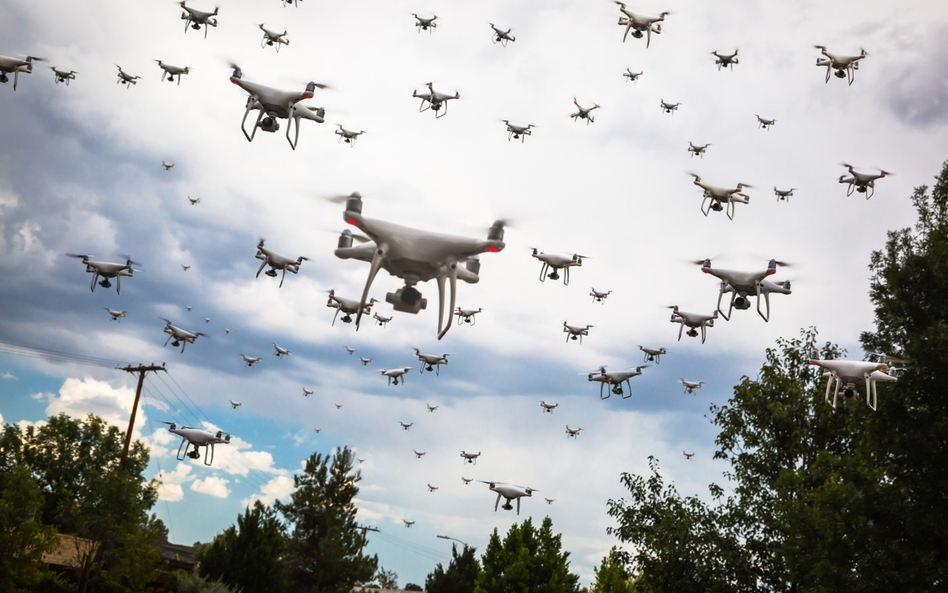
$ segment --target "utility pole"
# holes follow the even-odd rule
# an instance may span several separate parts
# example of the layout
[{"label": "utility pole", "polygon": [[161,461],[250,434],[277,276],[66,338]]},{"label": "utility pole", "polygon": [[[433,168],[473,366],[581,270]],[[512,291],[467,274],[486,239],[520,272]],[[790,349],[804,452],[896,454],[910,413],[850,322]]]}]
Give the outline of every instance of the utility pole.
[{"label": "utility pole", "polygon": [[137,367],[127,366],[119,369],[131,373],[138,373],[139,377],[133,406],[127,431],[125,437],[123,451],[123,459],[127,456],[137,412],[145,374],[150,371],[154,372],[161,371],[166,371],[164,362],[159,366],[154,363],[150,365],[138,365]]},{"label": "utility pole", "polygon": [[357,529],[362,529],[362,541],[360,547],[359,555],[361,556],[365,545],[367,542],[367,531],[381,532],[378,528],[367,526],[357,526]]}]

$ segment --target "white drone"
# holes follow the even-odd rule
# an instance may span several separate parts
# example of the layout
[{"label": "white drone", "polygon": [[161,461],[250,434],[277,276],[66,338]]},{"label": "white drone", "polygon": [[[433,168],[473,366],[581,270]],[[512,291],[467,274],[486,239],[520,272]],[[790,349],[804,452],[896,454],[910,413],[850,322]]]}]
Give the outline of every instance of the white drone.
[{"label": "white drone", "polygon": [[207,335],[201,332],[190,332],[181,328],[174,326],[170,320],[163,318],[161,319],[166,322],[163,332],[170,335],[163,346],[167,346],[170,341],[173,347],[181,346],[181,352],[184,352],[187,343],[194,343],[198,337]]},{"label": "white drone", "polygon": [[371,361],[372,363],[372,358],[370,358],[360,357],[359,359],[363,365],[363,366],[367,366]]},{"label": "white drone", "polygon": [[701,342],[704,343],[706,338],[706,328],[713,327],[714,321],[718,316],[717,312],[710,315],[686,312],[679,311],[679,307],[676,305],[667,307],[673,309],[670,320],[671,322],[680,324],[678,339],[680,342],[685,325],[689,327],[687,334],[690,337],[697,337],[699,326],[701,334]]},{"label": "white drone", "polygon": [[623,75],[623,76],[627,78],[629,82],[637,82],[639,77],[644,74],[644,71],[640,71],[634,74],[629,67]]},{"label": "white drone", "polygon": [[673,104],[668,103],[663,100],[660,100],[660,106],[664,113],[668,113],[673,115],[675,111],[677,111],[681,103],[677,103]]},{"label": "white drone", "polygon": [[476,460],[481,454],[481,452],[475,453],[469,453],[462,450],[460,456],[464,461],[470,464],[476,464]]},{"label": "white drone", "polygon": [[[191,267],[191,265],[180,264],[183,271],[188,271]],[[189,306],[188,308],[189,312],[191,309]]]},{"label": "white drone", "polygon": [[[457,279],[474,284],[479,281],[480,262],[477,255],[486,252],[498,252],[504,249],[504,222],[500,220],[494,222],[488,231],[486,241],[423,231],[363,216],[361,195],[354,193],[347,197],[343,217],[346,222],[360,229],[368,238],[357,236],[347,229],[340,236],[335,255],[342,259],[356,259],[370,264],[368,277],[360,301],[364,308],[372,283],[381,268],[404,280],[405,286],[392,293],[387,293],[386,300],[398,311],[415,314],[427,306],[427,301],[415,287],[417,283],[437,278],[439,298],[438,339],[443,338],[451,326],[450,317],[456,306]],[[445,283],[450,289],[447,325],[445,322]],[[365,244],[353,247],[353,239],[358,239]],[[360,308],[356,321],[357,329],[363,312]]]},{"label": "white drone", "polygon": [[[331,326],[333,325],[340,312],[345,313],[342,322],[347,323],[352,323],[352,315],[359,317],[364,313],[371,313],[371,309],[378,300],[371,298],[364,306],[357,300],[341,297],[335,295],[334,289],[331,289],[328,293],[327,307],[336,309]],[[352,348],[349,354],[353,354],[356,350]],[[347,348],[348,352],[351,349]]]},{"label": "white drone", "polygon": [[573,438],[575,439],[583,429],[581,428],[577,428],[573,429],[566,425],[566,431],[565,431],[568,437],[569,438]]},{"label": "white drone", "polygon": [[798,188],[791,188],[788,190],[779,190],[774,186],[774,191],[778,201],[788,201],[788,198],[792,196],[794,191]]},{"label": "white drone", "polygon": [[181,16],[181,19],[186,21],[184,31],[186,34],[189,26],[195,30],[200,30],[203,24],[206,38],[209,25],[216,28],[218,23],[216,17],[218,13],[218,7],[215,7],[213,12],[202,11],[186,6],[186,1],[181,1],[179,5],[184,11]]},{"label": "white drone", "polygon": [[500,43],[503,47],[507,46],[508,42],[515,42],[516,40],[514,36],[510,35],[511,29],[509,28],[504,32],[492,23],[488,23],[493,30],[492,39],[493,43]]},{"label": "white drone", "polygon": [[403,523],[405,524],[406,528],[410,528],[414,525],[415,521],[413,520],[410,521],[406,519],[403,519]]},{"label": "white drone", "polygon": [[690,460],[695,454],[694,452],[690,452],[682,451],[683,456],[688,460]]},{"label": "white drone", "polygon": [[589,257],[587,256],[576,254],[569,256],[539,252],[537,248],[533,248],[532,256],[543,263],[539,276],[539,281],[544,282],[546,278],[557,281],[560,277],[558,271],[563,269],[563,279],[564,285],[569,285],[569,269],[574,266],[581,267],[584,259]]},{"label": "white drone", "polygon": [[437,15],[433,15],[433,16],[429,18],[425,18],[421,17],[414,13],[411,13],[417,21],[415,25],[417,28],[419,33],[423,30],[428,30],[429,34],[433,33],[433,28],[437,28],[437,24],[434,21],[438,19]]},{"label": "white drone", "polygon": [[423,458],[426,453],[427,452],[421,451],[413,450],[414,454],[415,454],[416,458],[420,459]]},{"label": "white drone", "polygon": [[127,89],[133,85],[137,84],[137,80],[142,77],[135,75],[131,75],[123,71],[120,65],[115,64],[118,69],[118,74],[117,84],[125,84]]},{"label": "white drone", "polygon": [[511,501],[516,499],[517,503],[517,513],[519,516],[520,508],[520,499],[523,497],[532,497],[532,493],[540,491],[529,487],[523,487],[497,482],[490,482],[479,480],[479,481],[488,485],[490,490],[498,494],[495,504],[495,512],[496,512],[502,496],[505,500],[505,504],[501,507],[505,510],[514,510]]},{"label": "white drone", "polygon": [[[619,371],[606,371],[606,366],[601,366],[597,372],[588,373],[588,381],[600,382],[600,399],[606,399],[611,396],[607,392],[604,396],[604,389],[606,385],[611,385],[611,393],[621,396],[624,400],[632,396],[632,390],[630,380],[631,378],[642,374],[642,369],[646,368],[650,365],[640,365],[633,370]],[[622,385],[624,382],[628,388],[628,394],[625,394]]]},{"label": "white drone", "polygon": [[388,378],[388,385],[399,385],[399,377],[404,384],[405,380],[404,375],[413,367],[396,367],[398,368],[386,369],[381,369],[379,372]]},{"label": "white drone", "polygon": [[[164,63],[160,60],[155,60],[163,72],[160,79],[161,81],[175,82],[175,76],[177,76],[177,84],[180,85],[182,75],[189,74],[190,68],[188,67],[180,67]],[[166,74],[168,78],[164,78]]]},{"label": "white drone", "polygon": [[252,368],[256,364],[260,362],[261,358],[259,357],[252,357],[242,354],[240,354],[244,362],[246,367]]},{"label": "white drone", "polygon": [[302,388],[302,389],[304,397],[308,397],[312,395],[313,395],[314,391],[305,387]]},{"label": "white drone", "polygon": [[546,504],[550,505],[556,500],[554,499],[544,497],[544,500],[548,503]]},{"label": "white drone", "polygon": [[303,261],[307,261],[308,257],[300,256],[294,260],[265,247],[265,241],[262,237],[257,244],[257,251],[255,258],[262,261],[254,278],[258,278],[265,267],[269,266],[271,268],[266,271],[266,275],[273,278],[277,277],[277,269],[282,271],[279,287],[281,287],[285,279],[285,275],[287,271],[297,274]]},{"label": "white drone", "polygon": [[264,27],[264,24],[260,24],[259,27],[263,33],[263,37],[261,43],[261,48],[268,46],[274,47],[277,53],[279,53],[281,45],[289,45],[290,41],[287,38],[287,32],[285,29],[283,33],[275,32]]},{"label": "white drone", "polygon": [[429,371],[436,371],[436,376],[440,376],[440,366],[443,364],[448,364],[448,357],[451,354],[443,353],[442,355],[428,354],[421,353],[419,349],[414,348],[415,354],[421,362],[420,372]]},{"label": "white drone", "polygon": [[437,486],[431,485],[429,482],[427,485],[428,491],[432,493],[436,491],[439,487]]},{"label": "white drone", "polygon": [[500,120],[506,125],[508,133],[508,141],[515,139],[521,139],[521,143],[525,142],[525,136],[532,135],[531,128],[536,127],[532,124],[528,124],[525,126],[512,124],[507,120]]},{"label": "white drone", "polygon": [[384,327],[392,320],[392,316],[382,316],[375,312],[372,317],[377,323],[378,326]]},{"label": "white drone", "polygon": [[0,56],[0,83],[5,83],[9,82],[8,74],[12,73],[14,76],[13,90],[16,91],[18,83],[18,77],[20,73],[28,74],[32,72],[33,61],[46,61],[41,58],[33,56],[27,56],[23,59],[12,57]]},{"label": "white drone", "polygon": [[272,343],[274,350],[274,355],[280,358],[287,355],[289,355],[292,353],[286,349],[281,347],[275,343]]},{"label": "white drone", "polygon": [[476,314],[482,312],[482,308],[478,308],[477,310],[469,309],[463,309],[458,306],[455,312],[457,316],[457,323],[459,326],[462,322],[472,325],[476,325]]},{"label": "white drone", "polygon": [[461,478],[463,483],[466,485],[468,485],[474,480],[472,479],[466,478],[462,476]]},{"label": "white drone", "polygon": [[[162,161],[161,165],[167,173],[168,172],[169,172],[174,168],[175,164],[173,163],[168,163],[164,161]],[[200,202],[199,198],[197,201]]]},{"label": "white drone", "polygon": [[604,304],[605,299],[611,294],[611,290],[606,292],[596,291],[594,287],[591,288],[590,296],[593,297],[593,303],[598,302]]},{"label": "white drone", "polygon": [[594,122],[594,117],[591,112],[601,107],[599,105],[594,103],[592,107],[585,108],[579,105],[575,96],[572,101],[578,110],[569,116],[575,121],[582,119],[586,120],[587,125],[590,123]]},{"label": "white drone", "polygon": [[113,310],[105,306],[105,309],[109,314],[112,321],[117,321],[121,318],[126,316],[126,311],[121,311]]},{"label": "white drone", "polygon": [[[200,447],[206,447],[204,464],[210,467],[214,458],[214,448],[216,444],[230,444],[231,434],[224,434],[219,430],[215,432],[197,428],[183,426],[179,428],[174,422],[161,421],[169,426],[169,432],[183,437],[176,455],[178,461],[183,461],[185,456],[195,460],[200,458]],[[188,453],[188,447],[193,445],[194,449]]]},{"label": "white drone", "polygon": [[738,51],[736,48],[732,54],[722,54],[717,51],[711,52],[716,58],[715,62],[718,67],[719,72],[723,66],[725,68],[730,67],[733,71],[733,65],[739,63],[737,57]]},{"label": "white drone", "polygon": [[741,192],[745,187],[752,188],[752,186],[748,184],[740,182],[733,188],[722,187],[711,185],[702,181],[700,176],[693,173],[689,173],[694,179],[694,184],[704,190],[701,208],[702,213],[707,216],[711,210],[719,212],[726,209],[726,213],[729,219],[733,220],[735,205],[737,202],[746,204],[749,203],[749,197]]},{"label": "white drone", "polygon": [[541,400],[540,405],[543,413],[548,413],[552,414],[559,404],[557,403],[551,404]]},{"label": "white drone", "polygon": [[[866,394],[866,404],[875,412],[877,405],[877,392],[876,385],[879,381],[888,382],[897,382],[897,377],[886,372],[889,368],[884,355],[873,361],[829,360],[819,359],[818,353],[814,350],[811,355],[810,365],[821,367],[824,371],[823,375],[828,378],[825,394],[825,401],[835,410],[837,405],[837,401],[841,388],[845,399],[850,400],[856,396],[856,385],[864,382]],[[830,401],[830,390],[835,380],[835,387],[832,401]]]},{"label": "white drone", "polygon": [[691,381],[680,377],[680,383],[685,387],[684,393],[693,395],[695,390],[699,389],[703,386],[704,382],[702,381]]},{"label": "white drone", "polygon": [[[773,292],[781,294],[791,294],[790,282],[786,281],[779,283],[770,282],[765,279],[776,273],[776,266],[789,266],[787,263],[771,259],[765,269],[749,272],[712,268],[710,259],[705,259],[692,262],[701,266],[702,272],[709,274],[721,280],[716,311],[728,322],[734,309],[745,310],[750,307],[750,296],[755,294],[757,303],[757,312],[765,322],[769,321],[770,309],[769,294]],[[721,301],[724,294],[731,292],[730,306],[726,314],[721,307]],[[761,310],[761,296],[763,296],[766,307],[766,313]]]},{"label": "white drone", "polygon": [[638,345],[638,347],[644,354],[644,362],[653,362],[659,365],[660,361],[660,356],[667,353],[667,350],[664,348],[651,348]]},{"label": "white drone", "polygon": [[363,130],[356,132],[344,128],[341,124],[337,124],[338,128],[334,133],[339,136],[339,143],[344,142],[353,147],[357,138],[366,132]]},{"label": "white drone", "polygon": [[205,323],[210,323],[211,319],[209,317],[205,317],[205,319],[204,317]]},{"label": "white drone", "polygon": [[54,67],[49,67],[54,73],[54,79],[56,84],[63,83],[68,87],[71,80],[75,80],[76,72],[72,70],[68,71],[59,70]]},{"label": "white drone", "polygon": [[101,275],[102,279],[98,284],[104,288],[111,288],[110,278],[116,279],[116,286],[117,294],[120,294],[121,284],[121,277],[132,277],[134,273],[133,265],[141,265],[132,260],[129,256],[125,255],[120,256],[126,259],[125,264],[119,263],[107,262],[90,260],[90,255],[84,254],[76,254],[68,253],[65,255],[81,260],[86,266],[86,272],[93,274],[90,290],[94,292],[96,284]]},{"label": "white drone", "polygon": [[427,404],[426,405],[427,409],[429,413],[434,412],[438,409],[439,406],[437,405],[431,406],[433,405]]},{"label": "white drone", "polygon": [[590,328],[594,327],[593,325],[579,326],[573,326],[564,321],[563,326],[563,332],[567,334],[566,341],[567,343],[571,340],[578,340],[581,345],[583,336],[588,336],[588,332]]},{"label": "white drone", "polygon": [[[313,97],[316,88],[326,88],[326,85],[310,81],[302,92],[280,90],[242,79],[242,71],[238,66],[232,65],[234,69],[229,81],[250,93],[247,99],[245,113],[241,123],[241,129],[248,141],[252,141],[258,128],[266,132],[275,133],[279,128],[278,119],[288,119],[286,138],[292,149],[296,149],[298,141],[301,119],[308,119],[320,123],[324,123],[325,109],[297,104]],[[248,116],[253,109],[259,112],[251,134],[246,133],[245,124]],[[295,121],[295,137],[291,141],[290,134]]]},{"label": "white drone", "polygon": [[700,156],[702,159],[706,150],[711,144],[709,143],[702,146],[697,146],[689,141],[689,146],[688,151],[692,153],[691,155],[692,157],[696,156]]},{"label": "white drone", "polygon": [[400,424],[403,430],[408,431],[413,425],[413,423],[410,423],[400,422]]},{"label": "white drone", "polygon": [[851,165],[842,162],[842,166],[847,167],[850,176],[841,175],[839,179],[839,183],[848,184],[847,193],[848,197],[855,191],[866,194],[867,200],[874,195],[874,182],[879,179],[894,175],[894,173],[888,172],[880,169],[878,174],[859,173],[855,171]]},{"label": "white drone", "polygon": [[844,56],[835,54],[828,52],[826,47],[821,45],[815,45],[814,47],[821,50],[823,58],[818,58],[816,62],[816,66],[826,66],[826,72],[825,81],[827,84],[834,69],[836,78],[848,78],[848,84],[851,85],[854,80],[854,73],[859,67],[859,62],[869,54],[862,48],[859,55],[851,56]]},{"label": "white drone", "polygon": [[346,346],[344,346],[345,351],[346,349],[347,354],[351,356],[352,355],[357,351],[357,348],[353,348]]},{"label": "white drone", "polygon": [[[454,94],[441,93],[434,90],[432,82],[425,83],[428,89],[427,93],[424,92],[420,93],[413,91],[413,97],[422,99],[419,109],[419,113],[430,109],[435,112],[435,119],[445,116],[448,110],[447,101],[454,99],[459,99],[459,91]],[[443,111],[440,110],[444,107]]]},{"label": "white drone", "polygon": [[236,402],[232,400],[228,400],[233,409],[235,409],[239,408],[242,404],[241,402]]},{"label": "white drone", "polygon": [[755,114],[759,124],[759,128],[762,128],[766,130],[769,130],[771,126],[776,123],[776,119],[767,119]]},{"label": "white drone", "polygon": [[626,8],[625,3],[615,0],[623,16],[619,17],[618,24],[625,27],[623,42],[625,42],[630,32],[633,37],[637,39],[641,39],[644,33],[647,39],[647,49],[650,44],[650,38],[652,33],[661,34],[661,26],[660,24],[669,13],[668,11],[664,11],[657,16],[645,16],[634,13]]}]

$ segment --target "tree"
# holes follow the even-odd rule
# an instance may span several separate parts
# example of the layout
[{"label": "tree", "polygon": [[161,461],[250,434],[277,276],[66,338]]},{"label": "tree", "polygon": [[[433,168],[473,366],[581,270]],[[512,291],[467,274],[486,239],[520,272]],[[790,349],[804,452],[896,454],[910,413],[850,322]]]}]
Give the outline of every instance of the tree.
[{"label": "tree", "polygon": [[465,544],[461,553],[458,553],[456,545],[452,543],[452,558],[446,570],[439,563],[432,572],[426,578],[424,590],[428,593],[473,593],[478,575],[480,571],[480,565],[475,555],[476,549]]},{"label": "tree", "polygon": [[552,522],[548,515],[543,521],[540,529],[536,530],[529,518],[519,525],[514,523],[502,542],[495,527],[482,560],[482,569],[477,578],[475,591],[479,593],[523,592],[554,593],[578,593],[579,576],[569,573],[569,552],[561,552],[561,535],[552,533]]},{"label": "tree", "polygon": [[43,554],[52,550],[57,543],[55,529],[42,523],[42,509],[44,500],[41,491],[25,466],[18,465],[0,469],[0,543],[0,593],[8,593],[39,582],[44,575],[45,569]]},{"label": "tree", "polygon": [[424,590],[420,585],[413,583],[407,583],[404,588],[405,591],[424,591]]},{"label": "tree", "polygon": [[237,525],[229,527],[209,544],[201,547],[196,556],[200,562],[200,575],[220,581],[236,589],[247,591],[267,591],[277,593],[289,590],[286,568],[284,561],[287,547],[285,528],[274,510],[258,501],[257,501],[242,514],[237,516]]},{"label": "tree", "polygon": [[377,582],[380,589],[389,589],[393,590],[398,589],[398,576],[396,572],[379,567],[373,580]]},{"label": "tree", "polygon": [[595,581],[587,593],[636,593],[637,589],[634,583],[633,575],[628,571],[629,555],[614,546],[604,558],[600,566],[594,569]]},{"label": "tree", "polygon": [[296,489],[287,503],[277,501],[274,506],[285,518],[289,527],[287,566],[291,585],[294,590],[322,593],[349,593],[355,583],[368,581],[375,572],[378,564],[377,556],[363,556],[364,535],[355,521],[356,509],[352,502],[358,491],[357,483],[361,480],[361,473],[354,469],[355,455],[346,447],[335,452],[331,459],[315,453],[306,460],[302,475],[293,476]]}]

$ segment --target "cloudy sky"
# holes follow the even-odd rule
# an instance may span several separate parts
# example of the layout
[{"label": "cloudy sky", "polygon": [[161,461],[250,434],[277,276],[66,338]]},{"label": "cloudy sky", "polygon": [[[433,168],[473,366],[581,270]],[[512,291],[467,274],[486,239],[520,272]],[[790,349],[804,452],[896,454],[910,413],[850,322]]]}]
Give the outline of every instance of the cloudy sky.
[{"label": "cloudy sky", "polygon": [[[686,0],[628,6],[645,14],[672,11],[647,50],[644,39],[622,41],[618,6],[606,0],[301,3],[285,8],[279,0],[221,2],[217,28],[185,33],[180,8],[165,0],[130,3],[9,0],[0,5],[0,55],[37,55],[49,60],[0,88],[0,273],[0,340],[6,343],[122,362],[167,362],[168,373],[149,376],[136,433],[152,447],[152,475],[163,482],[157,512],[178,544],[209,540],[233,521],[249,500],[285,498],[304,457],[348,444],[363,458],[359,521],[379,529],[366,548],[401,580],[422,583],[435,564],[451,558],[444,534],[483,549],[491,530],[549,514],[585,583],[611,545],[605,501],[623,495],[618,474],[643,471],[653,454],[683,494],[703,494],[724,468],[710,460],[715,433],[705,417],[710,402],[723,403],[741,376],[757,373],[765,348],[810,326],[859,357],[858,334],[872,327],[867,264],[890,230],[913,224],[912,189],[930,182],[948,153],[948,65],[943,56],[948,9],[931,1],[772,2],[749,0],[722,5]],[[437,286],[419,285],[430,306],[416,316],[376,308],[395,319],[386,327],[332,323],[325,291],[358,298],[368,265],[333,257],[343,207],[321,198],[360,190],[366,216],[437,232],[482,238],[493,219],[508,218],[505,251],[483,255],[480,283],[460,286],[458,306],[483,309],[474,326],[457,326],[437,342]],[[51,414],[98,414],[122,426],[131,407],[135,378],[111,368],[0,354],[0,413],[4,422],[39,422]],[[726,269],[762,269],[771,257],[795,264],[773,278],[793,280],[793,295],[774,295],[769,324],[748,309],[716,323],[705,343],[679,335],[666,306],[711,314],[718,284],[688,261],[707,257]],[[228,82],[230,61],[241,65],[245,80],[298,91],[310,80],[330,85],[306,103],[326,108],[326,124],[303,121],[298,150],[290,149],[282,129],[247,142],[239,128],[247,94]],[[601,399],[584,375],[604,364],[618,370],[643,363],[638,344],[668,347],[669,354],[633,381],[634,397]],[[175,460],[178,438],[164,430],[163,420],[229,430],[233,442],[218,448],[214,465]],[[144,270],[115,288],[89,291],[90,275],[66,253],[92,253],[109,262],[129,253]],[[704,217],[689,171],[716,185],[752,184],[732,221],[720,212]],[[311,258],[284,284],[256,272],[255,245],[260,237],[281,254]],[[543,491],[523,502],[521,515],[493,509],[494,497],[483,484],[463,485],[461,477],[529,485]],[[540,281],[531,250],[588,255],[569,283]],[[868,50],[851,87],[817,67],[815,43],[847,56]],[[838,183],[844,160],[864,172],[892,170],[869,201]],[[439,92],[461,93],[439,120],[411,96],[431,80]],[[207,335],[182,352],[165,344],[162,318]],[[452,355],[439,376],[419,372],[412,348]],[[261,48],[259,24],[288,33],[289,46]],[[159,61],[192,68],[179,85],[160,81]],[[537,126],[524,143],[509,141],[502,119]],[[563,340],[562,321],[595,326],[581,344]],[[388,387],[378,369],[414,365],[404,385]],[[581,105],[599,104],[594,124],[571,120],[574,96]],[[719,72],[710,53],[737,49],[740,64]],[[370,293],[380,300],[402,284],[383,272]],[[351,149],[332,133],[338,124],[366,132]],[[492,44],[488,21],[512,30],[513,44]],[[439,16],[434,32],[417,32],[412,14]],[[49,66],[79,72],[70,86],[55,83]],[[131,88],[116,83],[116,65],[142,78]],[[707,382],[693,397],[682,394],[680,377]],[[689,156],[687,142],[712,143],[703,159]],[[773,188],[797,188],[789,202],[777,202]],[[592,303],[590,288],[613,291],[604,304]],[[463,463],[460,450],[482,452],[476,466]],[[674,115],[661,113],[661,100],[682,104]],[[253,369],[244,367],[240,353],[264,359]],[[284,359],[272,356],[274,341],[293,352]],[[541,413],[539,400],[560,404],[553,415]],[[777,121],[770,130],[759,129],[755,114]],[[565,425],[584,428],[578,439],[566,439]],[[621,76],[628,69],[645,72],[636,84]],[[112,322],[104,307],[128,312]]]}]

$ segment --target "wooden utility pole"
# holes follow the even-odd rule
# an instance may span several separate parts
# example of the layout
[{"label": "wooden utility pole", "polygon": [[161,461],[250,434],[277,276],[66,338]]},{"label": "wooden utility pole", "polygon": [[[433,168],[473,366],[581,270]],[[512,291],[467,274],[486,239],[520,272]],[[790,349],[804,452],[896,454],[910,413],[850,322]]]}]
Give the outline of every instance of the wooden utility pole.
[{"label": "wooden utility pole", "polygon": [[365,545],[367,542],[367,531],[381,532],[378,528],[367,526],[357,526],[357,529],[360,529],[362,532],[362,541],[360,546],[359,555],[361,556]]},{"label": "wooden utility pole", "polygon": [[137,412],[144,379],[146,372],[167,371],[163,362],[160,366],[154,364],[150,365],[138,365],[137,367],[127,366],[120,369],[130,373],[138,373],[139,377],[133,406],[127,431],[125,437],[123,451],[123,459],[127,456]]}]

